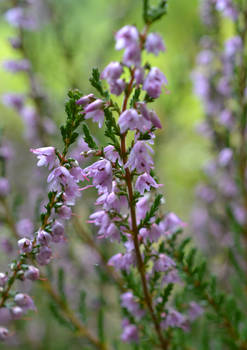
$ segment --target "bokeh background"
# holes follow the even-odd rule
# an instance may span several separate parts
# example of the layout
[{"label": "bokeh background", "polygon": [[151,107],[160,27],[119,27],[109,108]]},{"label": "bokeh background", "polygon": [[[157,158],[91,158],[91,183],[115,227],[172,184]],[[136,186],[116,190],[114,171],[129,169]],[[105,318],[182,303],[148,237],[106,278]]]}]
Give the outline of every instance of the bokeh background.
[{"label": "bokeh background", "polygon": [[[158,57],[148,57],[151,63],[160,67],[167,77],[169,93],[164,94],[154,105],[164,127],[158,134],[155,149],[156,167],[161,183],[164,183],[164,191],[166,199],[165,211],[174,211],[185,221],[190,222],[190,217],[194,202],[194,193],[195,187],[202,177],[202,166],[210,156],[208,143],[196,131],[196,126],[203,118],[202,107],[193,92],[191,75],[199,48],[199,42],[204,30],[200,20],[200,7],[199,0],[170,0],[168,8],[168,15],[154,25],[153,30],[161,33],[165,40],[166,52]],[[134,24],[142,28],[142,0],[41,0],[35,2],[35,15],[40,23],[39,30],[25,33],[25,46],[33,68],[46,97],[47,114],[59,127],[65,119],[64,106],[67,90],[72,87],[81,89],[85,94],[91,92],[89,80],[92,68],[96,66],[101,70],[111,61],[121,58],[121,53],[114,50],[114,32],[126,24]],[[31,292],[38,301],[38,314],[30,316],[32,320],[17,323],[18,337],[3,348],[34,349],[87,349],[87,345],[76,339],[69,330],[62,328],[51,315],[48,307],[49,301],[37,285]],[[0,126],[3,130],[4,136],[12,143],[15,154],[9,165],[8,173],[13,190],[20,194],[26,217],[32,209],[33,203],[29,202],[31,183],[42,180],[31,171],[29,165],[35,165],[35,159],[29,155],[30,144],[25,140],[23,122],[18,114],[0,103]],[[79,244],[75,238],[64,254],[68,257],[75,255],[79,266],[77,272],[80,277],[75,284],[76,276],[67,282],[68,292],[73,303],[77,297],[77,289],[84,288],[92,292],[91,307],[96,310],[100,298],[89,279],[82,280],[81,276],[87,277],[91,273],[83,263],[93,259],[93,253]],[[9,92],[26,92],[29,88],[25,73],[13,75],[0,68],[0,95]],[[19,57],[10,46],[7,38],[13,36],[15,29],[10,27],[4,19],[3,14],[7,1],[0,1],[1,14],[0,25],[0,60]],[[119,322],[115,323],[114,307],[108,304],[105,309],[105,323],[111,333],[119,333]],[[86,217],[94,198],[81,200],[82,216]],[[59,130],[51,139],[54,146],[61,144]],[[114,305],[116,299],[113,290],[107,291]],[[73,269],[68,262],[63,268],[68,272]],[[96,324],[92,319],[92,328]],[[1,227],[4,233],[7,228]],[[100,289],[104,282],[100,281]]]}]

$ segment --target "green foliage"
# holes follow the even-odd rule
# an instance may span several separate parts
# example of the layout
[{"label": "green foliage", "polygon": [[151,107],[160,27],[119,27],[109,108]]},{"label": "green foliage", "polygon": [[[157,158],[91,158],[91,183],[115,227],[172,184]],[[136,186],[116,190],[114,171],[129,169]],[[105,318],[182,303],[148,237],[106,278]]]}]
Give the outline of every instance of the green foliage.
[{"label": "green foliage", "polygon": [[61,298],[64,302],[66,301],[65,284],[65,275],[64,270],[63,268],[59,268],[58,273],[58,287],[59,293],[61,297]]},{"label": "green foliage", "polygon": [[92,73],[92,75],[90,79],[89,80],[92,86],[99,92],[101,96],[107,99],[109,99],[109,94],[107,90],[105,91],[103,88],[100,78],[100,73],[98,69],[99,68],[93,68]]},{"label": "green foliage", "polygon": [[105,126],[106,124],[105,136],[111,139],[112,143],[118,151],[120,148],[119,142],[116,136],[119,136],[120,134],[120,130],[112,113],[109,109],[110,108],[108,108],[104,110],[105,116]]},{"label": "green foliage", "polygon": [[150,4],[150,0],[143,0],[143,19],[146,24],[151,24],[156,21],[160,19],[165,13],[166,15],[167,4],[167,0],[161,0],[157,6],[151,6]]},{"label": "green foliage", "polygon": [[145,218],[140,222],[139,227],[140,228],[142,227],[150,224],[150,219],[155,215],[161,204],[161,201],[163,197],[162,194],[157,194],[153,203],[150,209],[151,210],[147,212]]},{"label": "green foliage", "polygon": [[74,326],[73,326],[71,322],[70,322],[65,318],[63,316],[59,310],[59,308],[55,303],[51,302],[50,303],[49,307],[52,314],[58,323],[62,326],[70,330],[70,331],[74,331],[76,330]]},{"label": "green foliage", "polygon": [[79,304],[78,309],[80,317],[82,322],[85,323],[87,322],[87,314],[86,297],[87,295],[85,291],[83,289],[80,293],[79,300]]},{"label": "green foliage", "polygon": [[82,126],[84,135],[83,136],[84,141],[86,142],[89,148],[94,149],[98,149],[97,145],[94,140],[87,125],[84,123]]}]

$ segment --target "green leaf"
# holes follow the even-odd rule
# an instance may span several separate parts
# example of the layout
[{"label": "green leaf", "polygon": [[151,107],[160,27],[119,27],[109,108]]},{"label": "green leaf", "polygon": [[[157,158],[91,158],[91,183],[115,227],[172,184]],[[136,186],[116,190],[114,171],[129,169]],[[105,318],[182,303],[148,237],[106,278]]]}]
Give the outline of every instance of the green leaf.
[{"label": "green leaf", "polygon": [[77,329],[71,324],[73,323],[69,322],[66,318],[64,318],[58,309],[58,306],[55,304],[51,302],[49,306],[50,310],[54,317],[60,325],[64,327],[69,329],[70,330],[74,331]]},{"label": "green leaf", "polygon": [[86,293],[83,289],[80,293],[79,306],[79,311],[80,317],[83,323],[86,323],[87,319],[87,315],[86,298]]},{"label": "green leaf", "polygon": [[84,134],[83,138],[86,143],[87,143],[89,148],[94,149],[98,149],[97,145],[93,139],[93,137],[92,137],[89,129],[87,125],[85,124],[82,125]]},{"label": "green leaf", "polygon": [[101,95],[107,99],[109,99],[109,95],[108,91],[104,91],[102,84],[100,80],[100,73],[98,69],[99,68],[93,68],[92,73],[92,75],[90,79],[89,80],[91,84]]},{"label": "green leaf", "polygon": [[64,302],[66,300],[65,287],[65,277],[64,270],[63,268],[59,268],[58,273],[58,289],[61,297]]}]

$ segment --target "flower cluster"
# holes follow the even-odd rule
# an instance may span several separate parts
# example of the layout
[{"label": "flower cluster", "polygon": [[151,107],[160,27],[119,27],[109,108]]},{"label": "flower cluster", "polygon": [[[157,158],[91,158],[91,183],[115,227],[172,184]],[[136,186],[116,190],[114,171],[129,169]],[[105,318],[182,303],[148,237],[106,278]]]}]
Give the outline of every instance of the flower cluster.
[{"label": "flower cluster", "polygon": [[[246,5],[242,5],[229,1],[204,1],[205,5],[211,5],[213,9],[221,12],[223,16],[227,16],[233,21],[232,25],[234,29],[231,37],[226,37],[223,43],[219,45],[221,38],[208,26],[208,35],[201,39],[202,50],[197,57],[197,67],[193,74],[195,91],[202,101],[206,118],[197,130],[208,138],[213,146],[214,156],[206,165],[204,171],[208,182],[199,185],[196,192],[199,204],[193,213],[194,229],[200,240],[202,246],[207,252],[216,256],[231,257],[220,271],[222,280],[226,276],[235,275],[234,269],[246,271],[245,253],[246,249],[246,225],[247,221],[246,210],[247,197],[246,193],[246,156],[246,102],[247,82],[245,73],[247,68],[246,61],[246,21],[243,20],[246,15]],[[217,18],[214,12],[214,21],[218,21],[219,27],[223,18]]]}]

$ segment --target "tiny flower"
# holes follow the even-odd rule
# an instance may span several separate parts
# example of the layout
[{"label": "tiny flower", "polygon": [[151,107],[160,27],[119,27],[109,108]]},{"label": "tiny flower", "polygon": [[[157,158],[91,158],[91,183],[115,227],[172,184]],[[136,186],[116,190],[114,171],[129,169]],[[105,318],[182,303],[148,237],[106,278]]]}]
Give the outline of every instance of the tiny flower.
[{"label": "tiny flower", "polygon": [[192,301],[191,303],[190,301],[188,312],[188,318],[192,321],[196,320],[199,317],[204,313],[204,309],[197,303]]},{"label": "tiny flower", "polygon": [[141,54],[140,47],[138,44],[134,43],[127,47],[124,53],[123,58],[123,62],[126,66],[131,67],[132,65],[137,66],[139,66],[141,61]]},{"label": "tiny flower", "polygon": [[128,129],[133,130],[141,128],[142,124],[142,121],[140,117],[135,109],[128,109],[121,114],[118,120],[118,125],[119,123],[121,133],[123,133],[127,131]]},{"label": "tiny flower", "polygon": [[4,197],[8,195],[10,191],[10,185],[8,179],[4,178],[5,177],[0,177],[0,197]]},{"label": "tiny flower", "polygon": [[229,39],[225,42],[225,53],[227,57],[231,58],[235,56],[238,52],[242,50],[242,40],[240,36],[235,36]]},{"label": "tiny flower", "polygon": [[88,94],[90,95],[82,96],[78,101],[77,99],[76,104],[80,105],[85,106],[92,102],[93,102],[94,98],[95,100],[94,94]]},{"label": "tiny flower", "polygon": [[117,96],[121,95],[121,94],[124,90],[126,86],[126,85],[125,81],[121,79],[116,79],[118,80],[111,80],[113,81],[109,82],[110,86],[110,91],[111,93],[116,95]]},{"label": "tiny flower", "polygon": [[181,281],[181,280],[176,269],[171,269],[173,270],[169,270],[164,276],[162,280],[162,282],[166,285],[170,283],[176,284],[174,283],[180,283]]},{"label": "tiny flower", "polygon": [[31,265],[29,265],[27,270],[25,271],[24,276],[26,278],[32,281],[34,281],[38,279],[39,279],[39,269]]},{"label": "tiny flower", "polygon": [[144,102],[138,102],[138,104],[137,104],[140,110],[140,112],[144,118],[152,123],[153,125],[154,126],[158,128],[162,128],[162,127],[161,123],[157,115],[154,110],[149,110]]},{"label": "tiny flower", "polygon": [[114,266],[116,270],[124,270],[129,271],[130,267],[135,264],[135,258],[134,254],[130,253],[122,254],[123,253],[118,253],[110,258],[108,262],[109,267],[110,266]]},{"label": "tiny flower", "polygon": [[131,342],[137,343],[139,341],[138,330],[136,326],[137,325],[131,324],[127,324],[127,325],[123,327],[123,331],[121,337],[122,341],[128,343],[133,343]]},{"label": "tiny flower", "polygon": [[61,206],[58,210],[58,214],[61,219],[69,220],[70,219],[72,215],[72,211],[71,208],[65,205]]},{"label": "tiny flower", "polygon": [[130,167],[131,171],[135,169],[139,172],[149,172],[152,167],[153,167],[153,161],[151,157],[148,152],[148,150],[153,153],[153,151],[150,146],[149,146],[143,141],[137,141],[131,151],[130,154],[129,158],[125,166],[126,167]]},{"label": "tiny flower", "polygon": [[164,43],[162,38],[159,34],[155,33],[150,33],[147,37],[145,45],[145,50],[146,48],[147,52],[152,53],[157,56],[158,55],[160,51],[165,51],[165,48]]},{"label": "tiny flower", "polygon": [[9,332],[7,328],[1,327],[0,328],[0,341],[3,341],[7,339],[9,335]]},{"label": "tiny flower", "polygon": [[162,86],[168,83],[166,78],[164,74],[156,67],[153,67],[148,74],[144,82],[143,86],[143,90],[147,91],[148,95],[153,98],[158,98],[160,95]]},{"label": "tiny flower", "polygon": [[179,312],[173,309],[170,309],[164,321],[161,322],[161,324],[162,328],[166,329],[169,327],[176,328],[174,327],[181,328],[185,331],[189,330],[188,329],[188,322],[184,315],[183,315]]},{"label": "tiny flower", "polygon": [[140,308],[139,304],[135,301],[132,292],[125,292],[127,293],[122,294],[120,298],[121,298],[121,303],[122,307],[126,308],[131,314],[139,319],[143,317],[144,313],[144,310],[140,309]]},{"label": "tiny flower", "polygon": [[117,80],[121,75],[123,73],[123,69],[120,63],[118,62],[112,62],[108,64],[102,72],[101,75],[101,79],[104,79],[108,81],[109,82],[113,80]]},{"label": "tiny flower", "polygon": [[221,12],[222,12],[225,17],[228,17],[233,20],[236,20],[238,16],[238,13],[233,4],[232,0],[216,0],[216,9]]},{"label": "tiny flower", "polygon": [[15,73],[23,71],[29,71],[31,66],[29,61],[26,59],[20,59],[18,60],[6,60],[3,64],[4,69],[7,71],[12,72],[10,73]]},{"label": "tiny flower", "polygon": [[24,104],[24,96],[20,94],[17,94],[10,93],[2,95],[2,100],[3,104],[9,107],[15,108],[16,110],[20,111]]},{"label": "tiny flower", "polygon": [[29,239],[25,238],[21,238],[23,239],[18,240],[18,246],[20,250],[21,253],[30,253],[32,250],[32,243]]},{"label": "tiny flower", "polygon": [[159,184],[157,184],[153,178],[147,173],[144,173],[137,178],[135,186],[136,190],[142,194],[144,194],[145,190],[150,191],[151,186],[152,187],[157,188],[163,185]]},{"label": "tiny flower", "polygon": [[112,187],[112,169],[111,162],[105,159],[97,161],[90,166],[84,169],[84,174],[93,179],[93,185],[98,189],[102,191],[106,190],[111,193]]},{"label": "tiny flower", "polygon": [[31,152],[37,156],[38,160],[37,166],[39,167],[44,166],[48,166],[49,171],[51,169],[52,169],[55,163],[56,158],[55,149],[54,147],[41,147],[43,148],[31,149],[30,150]]},{"label": "tiny flower", "polygon": [[154,270],[158,272],[165,272],[170,269],[176,266],[175,262],[168,256],[165,254],[160,254],[157,260],[155,261],[154,266]]},{"label": "tiny flower", "polygon": [[163,231],[166,233],[171,234],[181,227],[185,226],[185,224],[177,215],[173,213],[169,213],[165,218],[159,225],[162,231]]},{"label": "tiny flower", "polygon": [[51,235],[47,232],[43,230],[39,230],[37,236],[37,243],[41,245],[48,245],[51,240]]},{"label": "tiny flower", "polygon": [[25,310],[29,310],[30,309],[35,310],[35,306],[33,301],[31,297],[27,294],[21,293],[17,293],[14,299],[16,305],[21,307]]},{"label": "tiny flower", "polygon": [[232,149],[228,148],[224,148],[226,149],[221,150],[218,157],[218,161],[220,166],[224,167],[228,165],[231,161],[233,156],[233,152]]},{"label": "tiny flower", "polygon": [[23,315],[23,313],[24,313],[22,308],[18,306],[15,306],[11,308],[10,311],[12,316],[14,320],[20,319]]},{"label": "tiny flower", "polygon": [[52,254],[52,250],[48,247],[46,246],[42,246],[39,251],[40,252],[36,255],[36,259],[38,263],[38,264],[42,265],[46,265],[50,262]]},{"label": "tiny flower", "polygon": [[32,238],[33,233],[34,229],[34,226],[31,220],[27,218],[24,218],[17,222],[16,228],[19,236],[23,237],[27,237]]},{"label": "tiny flower", "polygon": [[1,272],[0,275],[0,287],[4,287],[6,283],[8,280],[8,278],[6,274]]},{"label": "tiny flower", "polygon": [[118,163],[121,163],[120,156],[118,152],[116,150],[114,146],[110,145],[109,145],[104,148],[104,152],[106,159],[107,159],[112,162],[115,163],[118,159]]},{"label": "tiny flower", "polygon": [[144,81],[144,69],[142,67],[138,67],[135,69],[134,76],[136,83],[136,84],[138,87],[141,83],[142,85]]},{"label": "tiny flower", "polygon": [[115,35],[116,42],[116,46],[115,46],[117,50],[122,50],[120,49],[126,48],[132,44],[138,42],[139,38],[139,34],[137,29],[133,26],[126,25],[118,31]]},{"label": "tiny flower", "polygon": [[52,241],[56,243],[61,242],[59,241],[63,240],[64,236],[64,227],[60,222],[56,221],[55,221],[52,227]]}]

